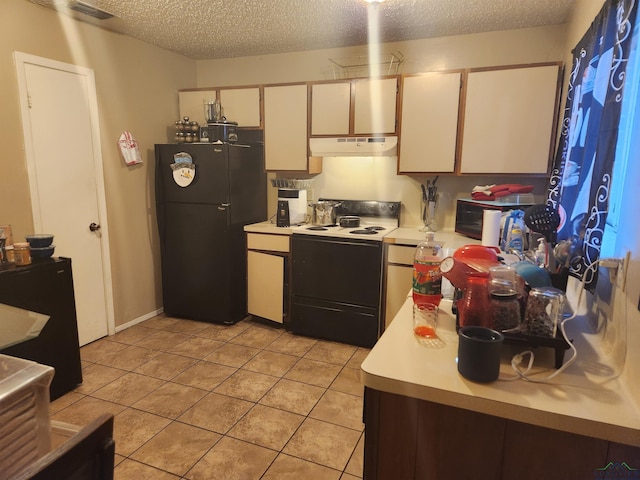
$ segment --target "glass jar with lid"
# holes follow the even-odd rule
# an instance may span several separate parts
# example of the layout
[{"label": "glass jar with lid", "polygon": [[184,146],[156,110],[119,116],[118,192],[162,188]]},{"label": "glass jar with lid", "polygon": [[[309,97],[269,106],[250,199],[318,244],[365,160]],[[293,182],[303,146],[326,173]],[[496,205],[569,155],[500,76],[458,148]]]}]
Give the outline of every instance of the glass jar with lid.
[{"label": "glass jar with lid", "polygon": [[26,242],[21,242],[19,243],[14,243],[13,247],[14,261],[16,265],[22,266],[31,264],[30,245]]}]

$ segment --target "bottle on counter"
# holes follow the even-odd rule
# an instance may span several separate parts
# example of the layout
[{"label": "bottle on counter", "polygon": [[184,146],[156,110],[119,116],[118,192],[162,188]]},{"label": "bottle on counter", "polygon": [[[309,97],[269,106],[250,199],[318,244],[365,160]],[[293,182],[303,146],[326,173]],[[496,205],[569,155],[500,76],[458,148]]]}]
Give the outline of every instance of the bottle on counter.
[{"label": "bottle on counter", "polygon": [[414,255],[413,274],[413,284],[412,282],[414,304],[430,304],[439,305],[442,297],[441,291],[442,279],[442,273],[440,270],[440,263],[443,257],[442,249],[439,243],[435,241],[435,232],[427,232],[425,240],[418,244]]}]

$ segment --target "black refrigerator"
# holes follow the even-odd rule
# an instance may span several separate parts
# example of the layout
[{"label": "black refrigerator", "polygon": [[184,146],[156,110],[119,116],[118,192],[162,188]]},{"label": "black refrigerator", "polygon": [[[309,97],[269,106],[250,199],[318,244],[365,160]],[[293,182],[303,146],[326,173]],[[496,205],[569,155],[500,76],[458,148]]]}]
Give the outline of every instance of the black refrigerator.
[{"label": "black refrigerator", "polygon": [[264,165],[264,150],[261,142],[246,145],[228,144],[164,144],[155,146],[156,170],[156,205],[161,255],[163,304],[166,315],[215,323],[233,324],[247,316],[246,237],[242,227],[247,224],[267,220],[267,183]]}]

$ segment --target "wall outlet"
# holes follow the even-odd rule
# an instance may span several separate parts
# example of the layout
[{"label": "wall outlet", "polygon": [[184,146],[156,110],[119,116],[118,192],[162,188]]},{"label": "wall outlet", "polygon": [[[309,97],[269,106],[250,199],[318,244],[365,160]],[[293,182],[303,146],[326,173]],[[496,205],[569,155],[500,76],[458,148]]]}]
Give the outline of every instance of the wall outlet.
[{"label": "wall outlet", "polygon": [[616,285],[623,293],[626,286],[626,280],[630,259],[630,251],[627,250],[624,256],[622,257],[620,265],[618,266],[616,278]]}]

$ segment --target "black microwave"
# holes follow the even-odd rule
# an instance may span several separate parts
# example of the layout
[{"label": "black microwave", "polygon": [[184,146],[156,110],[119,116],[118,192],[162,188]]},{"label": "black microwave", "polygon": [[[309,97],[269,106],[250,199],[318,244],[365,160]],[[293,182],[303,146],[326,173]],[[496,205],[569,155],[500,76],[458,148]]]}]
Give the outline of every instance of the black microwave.
[{"label": "black microwave", "polygon": [[488,209],[506,211],[517,209],[525,210],[534,204],[534,202],[524,203],[520,203],[493,201],[486,201],[467,199],[458,199],[456,207],[455,232],[478,240],[482,240],[483,216],[483,210]]}]

